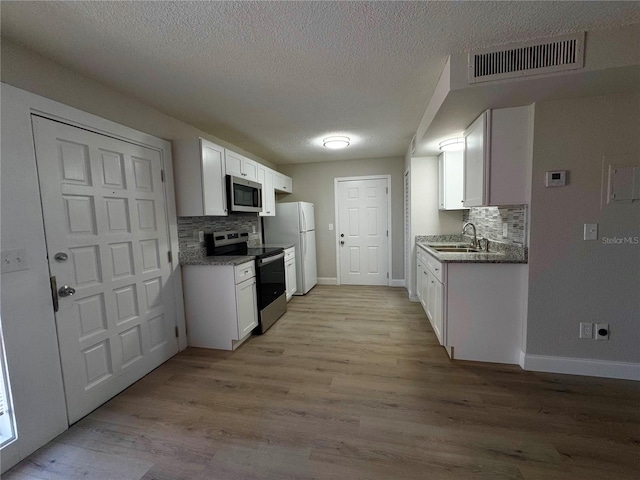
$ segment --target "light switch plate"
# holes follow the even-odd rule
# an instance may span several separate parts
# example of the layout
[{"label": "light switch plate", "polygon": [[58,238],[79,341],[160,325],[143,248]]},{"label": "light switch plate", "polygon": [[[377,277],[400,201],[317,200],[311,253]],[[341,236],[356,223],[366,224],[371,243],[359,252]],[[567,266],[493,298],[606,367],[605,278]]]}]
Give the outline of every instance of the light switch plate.
[{"label": "light switch plate", "polygon": [[592,339],[593,337],[593,323],[589,322],[581,322],[580,325],[580,331],[579,338],[584,339]]},{"label": "light switch plate", "polygon": [[584,224],[584,240],[588,241],[589,240],[597,240],[598,238],[598,224]]},{"label": "light switch plate", "polygon": [[334,227],[334,226],[331,222],[329,225],[329,231],[333,231]]},{"label": "light switch plate", "polygon": [[2,250],[0,264],[1,262],[1,274],[24,270],[28,270],[29,266],[27,260],[26,249],[12,249],[10,250]]}]

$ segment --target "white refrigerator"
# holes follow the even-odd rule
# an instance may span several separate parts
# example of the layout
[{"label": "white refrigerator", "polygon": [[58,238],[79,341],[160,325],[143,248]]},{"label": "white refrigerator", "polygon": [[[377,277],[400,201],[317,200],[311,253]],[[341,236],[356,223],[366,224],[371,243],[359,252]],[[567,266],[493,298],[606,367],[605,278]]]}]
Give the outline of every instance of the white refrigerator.
[{"label": "white refrigerator", "polygon": [[276,215],[272,217],[263,217],[264,224],[265,244],[294,244],[296,257],[296,265],[297,295],[306,294],[317,282],[316,244],[315,233],[314,204],[306,202],[276,203]]}]

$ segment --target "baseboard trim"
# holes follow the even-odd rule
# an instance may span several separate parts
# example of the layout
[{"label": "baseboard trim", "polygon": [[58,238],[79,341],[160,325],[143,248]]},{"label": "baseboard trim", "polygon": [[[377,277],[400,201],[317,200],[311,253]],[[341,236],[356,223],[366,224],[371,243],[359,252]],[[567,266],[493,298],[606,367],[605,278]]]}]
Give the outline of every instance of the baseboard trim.
[{"label": "baseboard trim", "polygon": [[[337,277],[317,277],[317,285],[337,285]],[[392,279],[390,286],[393,287],[405,287],[405,279]]]},{"label": "baseboard trim", "polygon": [[412,302],[419,302],[419,298],[416,296],[409,296],[409,300]]},{"label": "baseboard trim", "polygon": [[636,363],[620,362],[577,358],[531,355],[521,352],[520,359],[520,366],[525,370],[554,373],[610,378],[640,381],[640,364]]}]

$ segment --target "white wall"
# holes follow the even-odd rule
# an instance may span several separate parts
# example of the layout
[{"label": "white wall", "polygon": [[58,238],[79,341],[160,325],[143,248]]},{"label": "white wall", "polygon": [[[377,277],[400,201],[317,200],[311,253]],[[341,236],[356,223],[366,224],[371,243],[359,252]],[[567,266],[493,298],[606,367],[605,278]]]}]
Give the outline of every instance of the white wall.
[{"label": "white wall", "polygon": [[438,192],[438,157],[431,156],[429,157],[415,157],[410,159],[411,197],[411,257],[410,264],[412,268],[409,276],[410,281],[407,287],[411,297],[415,296],[416,283],[415,268],[415,237],[419,235],[460,234],[462,226],[462,210],[456,211],[439,211],[438,206],[439,201]]},{"label": "white wall", "polygon": [[[2,95],[1,232],[2,248],[26,248],[30,270],[3,274],[1,280],[2,294],[1,315],[5,338],[9,373],[12,379],[19,441],[3,449],[1,469],[5,470],[68,428],[51,297],[38,183],[28,101],[20,103],[8,95]],[[2,38],[1,79],[8,84],[167,140],[205,138],[244,154],[272,167],[272,165],[213,136],[153,109],[139,101],[120,93],[10,42]],[[174,158],[174,170],[180,168],[179,159]]]},{"label": "white wall", "polygon": [[392,279],[399,280],[404,279],[403,240],[403,159],[399,157],[392,158],[351,160],[331,162],[284,165],[278,169],[293,179],[294,193],[289,195],[280,195],[278,201],[307,201],[315,204],[318,278],[336,279],[336,269],[335,230],[330,232],[327,225],[336,223],[335,214],[334,178],[369,175],[391,175],[392,254]]},{"label": "white wall", "polygon": [[42,215],[29,108],[3,88],[1,108],[1,157],[1,249],[24,248],[29,270],[1,274],[1,315],[6,347],[7,365],[11,381],[17,425],[18,441],[3,449],[1,469],[6,469],[66,429],[67,419],[50,285]]},{"label": "white wall", "polygon": [[[62,103],[166,140],[191,140],[200,136],[253,159],[274,169],[271,163],[217,137],[211,132],[205,132],[161,112],[134,98],[121,93],[98,82],[82,75],[6,39],[2,37],[1,48],[2,68],[0,72],[2,82]],[[178,161],[174,151],[174,159]]]},{"label": "white wall", "polygon": [[[631,155],[634,163],[640,164],[640,95],[611,95],[598,97],[551,101],[536,104],[534,135],[529,268],[530,266],[526,354],[640,363],[640,244],[604,244],[602,237],[640,237],[640,202],[622,202],[601,206],[603,168],[620,156]],[[610,341],[579,340],[579,322],[610,323]],[[556,169],[568,171],[568,185],[560,188],[544,188],[544,171]],[[599,223],[599,241],[583,241],[583,223]]]}]

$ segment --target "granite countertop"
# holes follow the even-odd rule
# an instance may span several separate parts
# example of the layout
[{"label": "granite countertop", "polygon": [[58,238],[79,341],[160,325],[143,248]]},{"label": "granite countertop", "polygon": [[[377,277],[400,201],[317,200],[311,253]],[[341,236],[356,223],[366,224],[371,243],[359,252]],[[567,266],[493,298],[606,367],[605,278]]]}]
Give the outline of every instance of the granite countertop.
[{"label": "granite countertop", "polygon": [[295,244],[291,243],[289,244],[261,244],[257,246],[259,247],[272,248],[281,248],[285,249],[290,248],[295,246]]},{"label": "granite countertop", "polygon": [[[181,265],[204,265],[221,266],[230,265],[232,266],[239,265],[246,262],[254,261],[256,257],[252,255],[230,256],[206,256],[206,247],[197,247],[195,248],[190,248],[180,252],[179,259]],[[272,248],[282,248],[286,249],[295,245],[293,244],[262,244],[258,245],[248,247],[250,248],[259,248],[263,247]]]},{"label": "granite countertop", "polygon": [[489,252],[468,253],[450,252],[440,252],[428,247],[446,244],[458,243],[468,245],[470,244],[469,239],[461,236],[416,236],[416,245],[422,248],[429,254],[441,262],[452,263],[512,263],[527,264],[527,248],[521,245],[507,244],[491,241],[490,242]]},{"label": "granite countertop", "polygon": [[236,266],[248,262],[254,261],[256,257],[248,255],[246,256],[205,256],[186,258],[180,257],[180,264],[184,266],[189,265],[199,265],[222,266]]},{"label": "granite countertop", "polygon": [[206,256],[206,247],[198,247],[180,251],[179,255],[180,265],[229,265],[233,266],[255,260],[255,256],[246,255],[238,256]]}]

